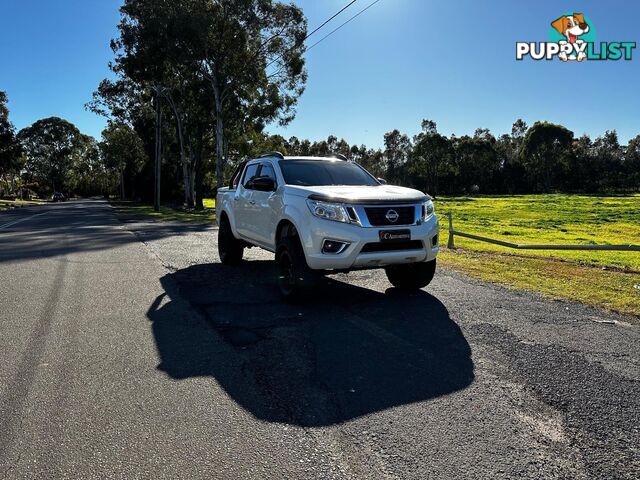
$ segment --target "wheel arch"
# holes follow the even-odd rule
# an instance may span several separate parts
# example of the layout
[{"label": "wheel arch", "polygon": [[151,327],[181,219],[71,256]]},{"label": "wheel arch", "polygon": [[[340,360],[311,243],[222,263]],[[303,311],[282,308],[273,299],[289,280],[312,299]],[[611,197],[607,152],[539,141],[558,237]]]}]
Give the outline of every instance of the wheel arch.
[{"label": "wheel arch", "polygon": [[297,227],[290,218],[282,218],[279,222],[276,229],[275,236],[275,240],[274,244],[277,246],[278,242],[283,238],[290,236],[299,236]]},{"label": "wheel arch", "polygon": [[226,208],[222,208],[219,213],[218,217],[216,220],[219,227],[224,218],[228,221],[231,230],[235,237],[238,238],[234,216],[229,213]]}]

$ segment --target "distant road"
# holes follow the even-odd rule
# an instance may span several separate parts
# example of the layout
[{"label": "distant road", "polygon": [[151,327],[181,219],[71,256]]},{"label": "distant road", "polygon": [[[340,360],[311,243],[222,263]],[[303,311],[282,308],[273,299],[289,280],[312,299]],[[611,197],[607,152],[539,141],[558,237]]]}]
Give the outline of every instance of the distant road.
[{"label": "distant road", "polygon": [[0,479],[46,478],[253,479],[602,478],[636,478],[640,468],[640,328],[629,319],[571,303],[555,302],[476,281],[447,270],[440,270],[434,283],[419,295],[394,293],[382,272],[368,271],[336,276],[317,290],[317,302],[305,306],[282,305],[277,297],[270,254],[251,249],[242,267],[222,267],[217,260],[214,225],[191,223],[166,223],[131,217],[118,217],[105,201],[91,200],[17,209],[0,215]]}]

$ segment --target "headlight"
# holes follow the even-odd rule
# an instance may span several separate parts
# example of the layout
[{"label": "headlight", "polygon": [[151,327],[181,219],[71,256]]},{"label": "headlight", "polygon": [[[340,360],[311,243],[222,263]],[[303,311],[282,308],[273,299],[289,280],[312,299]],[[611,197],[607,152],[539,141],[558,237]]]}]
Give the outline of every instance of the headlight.
[{"label": "headlight", "polygon": [[317,217],[345,223],[350,223],[350,219],[348,213],[343,205],[319,201],[316,201],[307,199],[307,204],[312,214]]},{"label": "headlight", "polygon": [[422,220],[424,221],[426,220],[435,213],[435,208],[433,203],[430,199],[422,204]]}]

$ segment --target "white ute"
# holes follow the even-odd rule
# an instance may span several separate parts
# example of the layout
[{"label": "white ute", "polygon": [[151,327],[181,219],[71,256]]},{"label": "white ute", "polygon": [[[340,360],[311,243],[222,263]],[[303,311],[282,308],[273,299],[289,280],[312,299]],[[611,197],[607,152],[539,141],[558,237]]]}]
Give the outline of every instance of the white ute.
[{"label": "white ute", "polygon": [[431,198],[418,190],[384,184],[384,180],[376,178],[359,165],[342,157],[285,157],[277,151],[243,163],[237,168],[228,187],[219,189],[216,199],[216,212],[219,225],[218,240],[219,255],[223,264],[240,264],[245,247],[257,246],[274,253],[278,269],[278,284],[284,299],[298,298],[310,289],[318,275],[357,269],[384,268],[390,282],[397,288],[412,290],[427,286],[434,276],[438,249],[438,222]]}]

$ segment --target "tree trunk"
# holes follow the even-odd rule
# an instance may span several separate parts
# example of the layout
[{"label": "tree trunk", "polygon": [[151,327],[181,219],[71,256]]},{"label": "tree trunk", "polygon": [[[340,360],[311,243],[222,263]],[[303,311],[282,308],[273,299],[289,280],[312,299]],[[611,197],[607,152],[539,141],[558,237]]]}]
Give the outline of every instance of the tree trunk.
[{"label": "tree trunk", "polygon": [[130,199],[135,201],[137,196],[136,185],[135,179],[134,175],[129,175],[129,180],[130,188],[129,186],[130,194]]},{"label": "tree trunk", "polygon": [[154,186],[154,211],[160,211],[160,186],[161,164],[161,132],[162,114],[160,102],[160,95],[159,90],[156,90],[155,121],[155,162],[154,175],[155,179]]},{"label": "tree trunk", "polygon": [[183,161],[182,163],[183,171],[184,197],[184,207],[192,207],[193,205],[191,199],[191,186],[190,181],[191,175],[190,177],[189,167],[187,163]]},{"label": "tree trunk", "polygon": [[193,171],[194,177],[195,197],[195,208],[199,210],[204,209],[203,200],[203,183],[204,171],[202,159],[202,144],[200,143],[197,147],[194,156],[194,166]]},{"label": "tree trunk", "polygon": [[224,186],[224,167],[225,163],[224,152],[224,135],[223,112],[223,107],[221,93],[216,84],[212,82],[214,92],[215,102],[216,128],[216,185],[218,189]]},{"label": "tree trunk", "polygon": [[184,140],[184,132],[182,118],[174,101],[168,94],[167,97],[176,119],[176,127],[179,144],[179,150],[180,158],[183,168],[184,198],[184,203],[186,207],[192,207],[194,203],[194,199],[191,194],[192,190],[191,181],[190,183],[191,177],[188,164],[185,153]]},{"label": "tree trunk", "polygon": [[[195,170],[195,166],[192,166],[189,172],[190,178],[190,182],[191,190],[190,194],[192,199],[193,199],[193,203],[196,208],[198,208],[198,203],[196,202],[196,198],[195,177],[196,177]],[[202,207],[202,202],[200,202],[200,207]]]},{"label": "tree trunk", "polygon": [[120,172],[120,199],[123,200],[125,199],[125,188],[124,175],[124,171],[121,167]]},{"label": "tree trunk", "polygon": [[192,200],[194,206],[196,206],[196,168],[197,162],[193,146],[192,137],[189,137],[188,144],[188,152],[187,173],[189,177],[189,182],[190,190],[189,194]]},{"label": "tree trunk", "polygon": [[179,149],[180,159],[183,167],[183,171],[184,195],[185,196],[184,203],[186,207],[192,207],[192,200],[189,194],[190,190],[188,170],[188,167],[185,156],[182,123],[176,107],[172,104],[174,112],[175,118],[176,116],[177,131],[179,143]]}]

